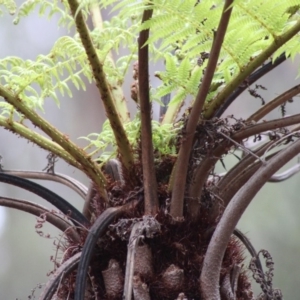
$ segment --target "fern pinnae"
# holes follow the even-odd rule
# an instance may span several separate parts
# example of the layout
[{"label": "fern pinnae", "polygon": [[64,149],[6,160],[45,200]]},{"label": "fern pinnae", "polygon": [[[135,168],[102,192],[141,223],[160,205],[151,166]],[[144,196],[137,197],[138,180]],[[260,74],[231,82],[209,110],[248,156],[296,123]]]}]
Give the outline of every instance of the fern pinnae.
[{"label": "fern pinnae", "polygon": [[228,84],[210,103],[206,103],[204,110],[204,114],[205,118],[210,118],[213,114],[216,109],[222,104],[232,91],[236,88],[253,72],[265,61],[271,56],[275,53],[275,51],[291,39],[296,35],[297,35],[300,30],[300,20],[294,26],[281,35],[276,38],[272,43],[255,58],[250,62],[250,57],[248,65],[243,68],[243,72],[240,73],[231,80]]},{"label": "fern pinnae", "polygon": [[48,18],[50,18],[55,14],[59,14],[60,16],[58,21],[58,25],[61,26],[66,26],[70,29],[74,25],[74,21],[72,17],[68,14],[66,9],[61,8],[60,4],[62,3],[65,7],[66,6],[66,2],[65,0],[61,1],[56,0],[52,1],[42,0],[25,0],[20,6],[17,12],[16,16],[14,20],[14,24],[18,24],[22,18],[26,17],[30,14],[34,12],[38,7],[39,9],[38,11],[39,15],[44,15],[47,10],[48,12]]},{"label": "fern pinnae", "polygon": [[292,39],[288,41],[281,47],[276,51],[275,51],[273,56],[272,59],[273,61],[278,57],[284,52],[286,53],[287,57],[290,57],[293,61],[295,57],[300,51],[300,44],[298,39]]},{"label": "fern pinnae", "polygon": [[108,0],[110,1],[103,0],[105,1],[101,1],[100,5],[105,8],[114,4],[111,10],[111,12],[115,12],[115,11],[119,10],[119,15],[123,17],[128,16],[132,14],[137,14],[142,15],[143,10],[147,8],[152,1],[144,1],[124,0],[120,1],[116,0]]},{"label": "fern pinnae", "polygon": [[[72,97],[72,93],[67,82],[71,80],[77,88],[85,89],[85,85],[83,81],[79,76],[82,72],[88,78],[92,76],[87,73],[87,62],[85,54],[82,50],[78,50],[78,46],[74,47],[74,40],[69,37],[61,37],[56,43],[48,55],[39,55],[35,61],[27,60],[23,60],[19,58],[9,57],[0,61],[1,65],[6,67],[9,71],[5,72],[4,76],[1,76],[2,84],[8,88],[14,90],[16,95],[23,99],[31,107],[36,107],[42,109],[41,105],[37,106],[36,104],[42,103],[45,98],[53,96],[54,101],[59,105],[59,101],[55,92],[57,88],[63,95],[66,91]],[[39,95],[31,85],[35,83],[39,84],[40,90]],[[67,53],[70,55],[72,53],[79,53],[74,57],[70,58],[70,56],[66,57]],[[65,71],[70,75],[65,78]],[[79,66],[81,67],[76,73],[75,70]]]},{"label": "fern pinnae", "polygon": [[[11,15],[15,14],[17,8],[16,4],[14,0],[2,0],[0,5],[4,6],[8,11]],[[2,13],[1,7],[0,10],[0,17]]]},{"label": "fern pinnae", "polygon": [[[220,6],[214,7],[211,11],[209,17],[206,18],[205,12],[213,6],[209,1],[204,1],[198,4],[191,10],[190,11],[185,8],[176,6],[180,1],[170,3],[161,1],[153,1],[153,4],[156,8],[155,13],[152,20],[144,24],[142,28],[152,27],[154,33],[147,43],[155,42],[159,39],[163,39],[163,42],[159,49],[161,50],[165,46],[177,40],[183,40],[182,51],[182,55],[192,58],[201,52],[210,49],[213,36],[212,30],[216,27]],[[223,47],[220,56],[221,63],[218,67],[219,72],[224,72],[228,81],[238,73],[238,71],[243,69],[244,65],[248,63],[250,57],[259,53],[269,42],[265,37],[270,35],[270,29],[261,27],[259,20],[251,18],[255,11],[251,7],[257,5],[251,3],[248,14],[237,5],[242,3],[237,1],[233,12],[233,16],[229,26],[229,34],[225,39]],[[270,20],[270,26],[278,31],[283,29],[279,27],[285,22],[280,22],[276,24]],[[172,22],[167,19],[168,14],[178,14],[177,18],[172,18]],[[284,8],[276,8],[278,14],[290,4],[283,4]],[[246,34],[247,31],[251,31],[255,28],[256,35],[250,34]],[[234,32],[234,28],[238,25],[241,30]],[[263,11],[260,15],[265,15],[266,4]],[[189,0],[183,3],[187,8]],[[197,31],[197,35],[188,33]],[[203,25],[198,20],[205,20]],[[193,42],[190,41],[189,36],[192,36]],[[190,14],[185,14],[188,10]],[[191,31],[186,30],[191,27]],[[231,68],[231,72],[227,71]],[[188,18],[184,19],[186,15]]]},{"label": "fern pinnae", "polygon": [[[241,1],[236,5],[242,10],[256,22],[258,23],[260,28],[264,28],[267,32],[269,36],[270,35],[274,38],[276,38],[276,35],[272,27],[266,18],[271,14],[272,14],[271,10],[269,6],[270,5],[268,2],[268,14],[264,14],[264,18],[262,18],[260,13],[263,6],[262,8],[262,4],[259,8],[258,5],[247,6]],[[285,24],[285,20],[284,19],[283,24]],[[276,7],[278,4],[279,3],[276,3]],[[275,19],[278,20],[278,17]],[[259,15],[256,14],[258,14],[259,12]]]},{"label": "fern pinnae", "polygon": [[[198,89],[203,70],[207,63],[200,67],[192,60],[188,58],[184,58],[183,60],[179,61],[176,56],[166,55],[166,72],[158,72],[157,75],[163,81],[162,85],[158,87],[154,93],[154,99],[159,100],[157,99],[169,93],[174,92],[175,96],[170,100],[169,106],[177,105],[180,107],[188,95],[196,96]],[[172,108],[174,114],[176,110]]]}]

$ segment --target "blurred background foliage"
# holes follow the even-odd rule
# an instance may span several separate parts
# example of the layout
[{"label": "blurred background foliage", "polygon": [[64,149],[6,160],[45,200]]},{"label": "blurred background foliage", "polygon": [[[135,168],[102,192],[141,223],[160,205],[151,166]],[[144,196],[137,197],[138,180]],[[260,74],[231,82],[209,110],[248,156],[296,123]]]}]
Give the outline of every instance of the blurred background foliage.
[{"label": "blurred background foliage", "polygon": [[[257,250],[266,249],[271,253],[275,263],[275,271],[274,286],[281,288],[285,299],[298,299],[300,259],[299,261],[300,245],[299,233],[300,227],[299,174],[289,180],[279,184],[269,183],[260,191],[246,211],[238,226],[250,239]],[[56,255],[56,246],[59,241],[59,233],[51,225],[46,225],[41,229],[45,235],[50,233],[50,238],[41,237],[36,232],[35,226],[37,222],[34,216],[11,209],[0,208],[0,298],[9,300],[14,299],[27,299],[35,287],[46,282],[48,273],[54,268],[50,257]],[[60,108],[51,100],[45,102],[45,118],[66,134],[79,145],[83,145],[84,141],[77,138],[93,132],[99,132],[105,119],[105,113],[95,87],[87,83],[87,92],[72,90],[73,98],[60,98]],[[13,25],[13,16],[6,14],[1,16],[0,37],[1,41],[0,56],[15,55],[25,59],[33,59],[39,54],[47,54],[59,36],[70,34],[57,26],[57,20],[55,16],[50,20],[39,17],[37,13],[23,19],[18,26]],[[2,157],[2,163],[5,169],[43,170],[47,165],[47,153],[36,146],[0,128],[0,153]],[[268,89],[259,92],[267,102],[299,82],[297,78],[299,60],[293,61],[287,61],[258,82]],[[237,118],[246,117],[261,106],[261,100],[253,98],[247,91],[225,112],[224,116],[233,114]],[[36,202],[49,207],[45,202],[32,194],[0,182],[0,195],[20,198]],[[74,192],[59,184],[50,182],[42,182],[46,186],[56,192],[82,210],[83,202]],[[73,177],[88,185],[88,180],[85,175],[59,160],[55,168],[56,172],[64,173]],[[129,73],[124,84],[124,90],[133,116],[136,106],[130,98],[130,84],[133,76]],[[298,97],[294,97],[294,102],[287,105],[287,115],[299,111]],[[227,169],[237,161],[233,156],[224,160]],[[281,113],[279,109],[264,119],[280,117]],[[154,118],[158,119],[158,107],[154,107]],[[216,172],[225,172],[221,163],[217,168]],[[152,66],[152,75],[159,66]],[[39,295],[39,287],[34,294]],[[297,163],[296,159],[289,165]],[[152,85],[156,84],[153,77]]]}]

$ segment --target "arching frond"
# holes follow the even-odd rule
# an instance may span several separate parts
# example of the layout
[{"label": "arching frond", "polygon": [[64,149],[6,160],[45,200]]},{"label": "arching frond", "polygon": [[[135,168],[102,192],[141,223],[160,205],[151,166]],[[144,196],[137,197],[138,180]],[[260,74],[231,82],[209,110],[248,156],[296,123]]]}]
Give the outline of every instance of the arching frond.
[{"label": "arching frond", "polygon": [[24,60],[17,57],[6,57],[0,61],[1,71],[0,69],[1,83],[3,86],[8,88],[25,101],[29,107],[43,110],[43,103],[46,98],[51,97],[59,104],[59,100],[57,94],[58,90],[63,96],[66,92],[70,96],[72,96],[70,85],[71,81],[75,87],[85,89],[85,84],[80,75],[82,74],[91,80],[91,74],[87,62],[86,55],[80,42],[76,39],[69,37],[61,37],[56,43],[48,55],[39,55],[35,61],[29,60]]},{"label": "arching frond", "polygon": [[[208,57],[214,38],[214,32],[218,23],[223,5],[223,1],[203,1],[185,0],[167,1],[161,0],[145,1],[85,0],[80,2],[80,8],[87,17],[91,4],[98,3],[101,8],[110,8],[114,11],[118,11],[117,15],[112,17],[110,21],[104,21],[102,29],[96,28],[91,34],[98,55],[103,64],[109,82],[113,85],[117,83],[122,84],[131,62],[137,58],[137,45],[136,41],[139,30],[149,28],[151,34],[148,42],[154,59],[164,60],[166,64],[166,69],[156,74],[163,82],[156,88],[152,88],[151,97],[159,102],[160,97],[168,93],[172,93],[173,97],[170,104],[180,103],[185,100],[188,95],[195,97],[199,87],[207,61],[202,57],[205,53]],[[279,3],[271,1],[246,0],[248,1],[235,1],[232,15],[222,48],[213,84],[220,82],[227,83],[244,70],[248,63],[258,55],[275,40],[292,26],[297,18],[300,5],[300,0],[283,1]],[[77,37],[62,37],[57,41],[49,54],[37,57],[36,61],[23,61],[18,58],[9,57],[0,61],[1,69],[1,82],[12,89],[21,97],[27,101],[30,106],[42,109],[44,98],[51,97],[58,103],[57,91],[64,94],[72,95],[70,82],[77,88],[85,88],[83,76],[92,81],[92,74],[83,48],[80,41]],[[37,9],[50,17],[56,13],[60,13],[60,21],[62,25],[72,26],[73,20],[68,11],[68,5],[66,1],[51,1],[32,0],[23,2],[16,17],[16,21]],[[296,36],[283,46],[273,56],[273,60],[284,52],[292,57],[300,52],[299,44]],[[116,66],[105,58],[112,51],[118,53],[120,48],[125,48],[129,49],[129,54],[118,58]],[[141,25],[140,19],[143,10],[151,7],[154,12],[152,18]],[[4,5],[12,10],[13,5],[11,1],[5,1]],[[40,91],[35,90],[36,83]]]}]

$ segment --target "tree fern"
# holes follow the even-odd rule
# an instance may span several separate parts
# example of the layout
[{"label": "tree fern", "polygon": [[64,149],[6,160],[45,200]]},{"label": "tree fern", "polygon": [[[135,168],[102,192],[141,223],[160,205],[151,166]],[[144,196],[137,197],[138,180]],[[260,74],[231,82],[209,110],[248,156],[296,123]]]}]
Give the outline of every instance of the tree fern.
[{"label": "tree fern", "polygon": [[[98,1],[99,5],[104,8],[114,4],[113,10],[119,10],[119,15],[114,17],[109,21],[104,21],[102,30],[96,29],[91,32],[91,37],[100,61],[103,65],[108,81],[113,85],[122,85],[124,76],[128,70],[130,63],[136,59],[136,46],[134,42],[139,31],[144,29],[151,28],[151,35],[148,42],[155,59],[160,59],[166,61],[166,71],[159,71],[156,75],[161,79],[162,84],[156,88],[152,88],[151,98],[160,102],[160,98],[169,93],[173,96],[169,104],[180,107],[188,96],[196,97],[207,62],[198,63],[202,53],[206,53],[212,46],[214,34],[222,8],[222,1],[202,1],[195,5],[194,1],[188,1],[155,1],[145,2],[123,1],[116,4],[115,1]],[[67,94],[72,97],[70,82],[77,88],[85,89],[83,77],[91,81],[93,77],[84,48],[78,36],[73,37],[67,36],[61,38],[56,42],[48,55],[39,55],[35,61],[25,60],[15,57],[8,57],[0,60],[1,70],[1,84],[23,100],[29,108],[42,110],[45,99],[51,97],[59,104],[58,92],[62,95]],[[212,83],[219,87],[210,92],[207,100],[220,101],[214,98],[226,83],[230,84],[264,49],[295,25],[297,12],[289,13],[289,9],[297,7],[298,1],[286,1],[277,5],[267,2],[245,1],[236,1],[228,30],[221,51]],[[60,23],[69,27],[73,20],[65,10],[69,9],[68,1],[63,1],[63,9],[58,2],[37,1],[25,1],[18,10],[17,19],[28,15],[38,6],[41,14],[47,12],[50,17],[58,11],[61,15]],[[297,35],[275,51],[272,60],[284,53],[294,57],[298,51]],[[119,58],[116,65],[111,64],[110,60],[106,59],[111,51],[116,51],[123,46],[128,46],[129,54]],[[140,25],[140,17],[135,17],[146,8],[154,9],[154,16],[149,20]],[[15,115],[12,106],[2,103],[2,113],[11,117]],[[79,9],[84,10],[86,17],[90,7],[96,1],[81,1]],[[12,7],[12,2],[5,2],[6,7]],[[38,92],[34,87],[35,83],[40,87]],[[271,4],[272,13],[267,13]],[[26,118],[23,114],[20,119]]]},{"label": "tree fern", "polygon": [[[80,190],[86,202],[81,213],[59,196],[0,169],[0,181],[14,184],[37,193],[41,189],[45,199],[55,204],[69,220],[73,235],[62,247],[67,258],[82,250],[82,254],[71,258],[70,263],[63,263],[44,291],[43,299],[50,299],[57,289],[61,297],[79,300],[101,297],[131,299],[133,290],[137,299],[183,299],[186,293],[189,299],[253,299],[248,279],[242,270],[242,248],[232,237],[233,233],[244,243],[255,261],[251,266],[255,278],[262,287],[266,299],[280,298],[272,285],[268,272],[264,274],[258,255],[249,242],[235,227],[243,212],[255,194],[274,173],[299,152],[300,142],[292,128],[290,132],[285,127],[300,123],[300,114],[266,122],[259,122],[267,113],[281,105],[283,116],[287,100],[299,93],[298,85],[274,99],[247,120],[220,118],[223,111],[244,90],[287,58],[293,58],[299,53],[300,1],[222,0],[178,0],[126,1],[106,0],[73,0],[53,1],[27,0],[18,8],[14,21],[16,25],[33,12],[49,18],[58,13],[58,24],[77,32],[59,38],[47,55],[37,55],[36,60],[26,60],[12,56],[0,59],[0,125],[63,159],[86,174],[91,180],[89,191]],[[46,98],[51,98],[59,105],[61,95],[72,97],[72,88],[85,89],[86,80],[95,85],[107,116],[101,131],[92,133],[85,137],[86,147],[81,148],[41,116]],[[224,176],[214,174],[215,164],[239,148],[247,154]],[[133,118],[128,115],[127,102],[132,100],[123,94],[125,76],[133,70],[130,95],[136,103],[137,113]],[[267,142],[253,151],[242,145],[243,140],[253,136],[257,139],[267,130],[272,132]],[[118,278],[112,285],[118,288],[114,295],[104,277],[107,268],[119,269]],[[169,103],[166,111],[158,121],[152,119],[152,102]],[[161,82],[157,87],[150,84],[149,65],[158,61],[164,66],[153,73]],[[12,13],[16,10],[14,2],[5,0],[0,2],[5,9]],[[102,21],[101,10],[110,9],[114,15],[108,20]],[[273,265],[269,254],[264,252],[271,274]],[[51,222],[64,229],[69,224],[59,224],[55,217]],[[144,255],[148,250],[158,254],[152,262],[151,255]],[[181,109],[187,99],[190,104],[181,115]],[[69,277],[62,277],[73,270],[79,264],[78,270]],[[133,244],[137,232],[145,238],[141,246],[140,235]],[[179,275],[175,284],[173,278],[174,267]],[[262,98],[255,89],[249,92],[255,97]],[[24,202],[24,211],[30,211],[30,203]],[[28,121],[35,125],[33,129],[26,126]],[[132,270],[140,264],[147,268]],[[142,287],[149,283],[150,292]],[[14,201],[5,199],[4,206]],[[137,254],[140,247],[144,247],[141,255]],[[138,292],[146,293],[145,297],[138,296]],[[268,151],[278,145],[273,154]],[[296,173],[292,169],[287,178]],[[122,215],[125,219],[115,223]],[[126,54],[119,55],[121,48]],[[73,227],[74,218],[78,227]],[[137,261],[146,257],[147,261]]]}]

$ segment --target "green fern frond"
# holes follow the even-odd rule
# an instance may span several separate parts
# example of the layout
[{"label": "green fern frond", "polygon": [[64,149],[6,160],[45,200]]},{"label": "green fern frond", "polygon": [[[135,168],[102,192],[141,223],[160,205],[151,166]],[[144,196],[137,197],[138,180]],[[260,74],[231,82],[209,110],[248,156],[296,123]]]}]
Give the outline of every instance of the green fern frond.
[{"label": "green fern frond", "polygon": [[[4,6],[7,11],[12,15],[14,15],[16,11],[17,7],[16,4],[14,0],[0,0],[0,6]],[[0,15],[4,13],[3,12],[1,8],[0,9]]]},{"label": "green fern frond", "polygon": [[[144,23],[142,29],[150,28],[152,33],[147,43],[157,45],[156,53],[162,53],[162,58],[166,60],[166,72],[160,72],[159,77],[163,79],[163,84],[153,94],[157,97],[171,91],[175,93],[175,97],[169,104],[184,100],[188,94],[194,95],[200,83],[187,84],[191,80],[190,75],[195,67],[195,60],[201,53],[206,52],[211,48],[217,24],[222,6],[222,2],[202,1],[195,6],[195,1],[158,1],[151,1],[154,12],[152,19]],[[260,54],[262,50],[266,48],[279,36],[293,26],[293,20],[288,12],[290,7],[295,7],[291,16],[297,15],[299,1],[283,1],[279,3],[272,1],[250,1],[235,1],[233,12],[227,33],[225,37],[213,82],[228,82],[246,67],[250,61]],[[172,65],[172,72],[165,52],[172,52],[180,58],[190,62],[189,72],[181,73],[179,64]],[[285,52],[289,55],[296,55],[299,51],[295,37],[281,48],[275,56],[276,57]]]},{"label": "green fern frond", "polygon": [[[90,155],[95,155],[96,153],[100,153],[97,159],[102,162],[112,157],[117,157],[116,148],[116,144],[113,132],[111,128],[110,124],[108,120],[106,120],[103,125],[101,133],[94,133],[90,134],[86,137],[80,137],[83,139],[89,142],[89,143],[85,150],[91,149],[92,147],[93,150]],[[177,155],[174,144],[177,134],[180,128],[180,126],[175,127],[171,124],[167,124],[161,125],[159,122],[152,120],[152,125],[153,143],[155,152],[159,155]],[[133,120],[129,122],[124,125],[126,133],[127,133],[131,147],[135,149],[138,145],[140,134],[141,123],[140,118],[138,113]]]},{"label": "green fern frond", "polygon": [[[162,80],[162,84],[156,88],[152,88],[151,93],[152,100],[160,101],[160,97],[172,92],[173,96],[170,105],[182,102],[190,95],[194,98],[197,93],[207,62],[197,65],[197,60],[201,57],[201,53],[207,53],[211,48],[223,6],[223,0],[208,0],[197,3],[193,0],[176,0],[172,1],[160,0],[144,1],[126,0],[122,1],[112,0],[82,0],[79,7],[87,18],[91,4],[98,3],[101,9],[110,8],[119,13],[108,21],[104,21],[102,29],[97,28],[91,32],[92,40],[109,82],[113,86],[121,86],[128,69],[132,62],[137,59],[137,45],[136,40],[140,30],[150,28],[150,37],[148,41],[152,60],[162,60],[166,62],[165,70],[157,72],[157,76]],[[213,80],[213,84],[219,83],[223,85],[229,82],[245,69],[252,60],[292,26],[299,16],[300,0],[275,1],[271,0],[262,1],[258,0],[236,0],[226,36],[221,51],[219,60]],[[58,40],[49,54],[37,57],[36,61],[26,61],[13,57],[6,58],[0,61],[1,71],[1,83],[12,90],[28,103],[30,107],[42,109],[44,98],[51,97],[58,103],[57,91],[72,96],[71,83],[77,88],[85,89],[83,77],[93,81],[92,73],[80,40],[76,37],[63,37]],[[45,14],[50,17],[56,13],[60,13],[60,22],[65,25],[73,24],[73,19],[70,15],[67,1],[27,0],[21,5],[17,16],[17,20],[38,9],[41,14]],[[296,36],[280,48],[272,57],[274,59],[285,51],[288,56],[293,57],[300,52]],[[118,53],[121,48],[126,48],[129,54],[119,57],[115,65],[107,58],[110,52]],[[153,18],[141,24],[142,10],[153,8]],[[6,7],[12,7],[12,0],[1,0]],[[37,83],[39,90],[35,89]]]},{"label": "green fern frond", "polygon": [[[148,42],[154,60],[160,59],[166,61],[166,70],[158,72],[157,76],[162,79],[162,85],[152,91],[153,100],[159,101],[160,97],[170,92],[175,95],[169,105],[184,101],[188,95],[195,96],[198,90],[202,73],[205,68],[206,62],[198,68],[196,62],[201,53],[208,52],[212,45],[216,29],[223,6],[223,1],[202,1],[195,5],[195,1],[191,0],[166,1],[162,0],[144,1],[122,1],[104,0],[99,2],[102,8],[113,4],[113,11],[119,10],[120,16],[129,18],[133,12],[141,15],[141,10],[152,7],[154,12],[152,18],[138,27],[139,30],[150,28],[151,35]],[[297,7],[300,1],[283,1],[278,4],[273,1],[259,1],[249,0],[247,1],[235,1],[234,8],[227,34],[226,34],[213,82],[227,83],[247,66],[250,61],[257,56],[260,52],[271,44],[276,37],[289,29],[292,25],[288,11],[289,7]],[[281,50],[280,54],[288,49],[286,44]],[[132,30],[132,35],[137,34],[137,30]],[[128,24],[126,30],[131,30]],[[292,52],[298,54],[298,49]],[[294,9],[292,16],[296,14]]]},{"label": "green fern frond", "polygon": [[[91,74],[83,48],[77,40],[70,37],[61,37],[55,44],[53,48],[48,55],[39,55],[35,61],[25,60],[15,57],[10,57],[0,60],[1,71],[0,69],[1,82],[4,86],[9,88],[22,99],[26,101],[27,105],[32,108],[38,108],[42,110],[44,100],[48,97],[52,97],[59,104],[56,94],[58,90],[63,96],[66,92],[71,98],[72,94],[69,84],[71,81],[76,88],[85,88],[84,82],[80,76],[82,74],[91,80]],[[40,91],[33,87],[36,83],[39,87]]]},{"label": "green fern frond", "polygon": [[140,14],[144,9],[150,5],[151,5],[151,1],[143,1],[125,0],[121,1],[115,0],[98,0],[99,3],[101,8],[106,8],[111,7],[111,11],[113,12],[118,11],[118,15],[123,16],[129,16],[133,14],[137,14],[140,15]]},{"label": "green fern frond", "polygon": [[47,15],[50,19],[53,15],[57,14],[59,15],[58,26],[65,26],[70,29],[73,25],[74,27],[74,22],[73,18],[69,15],[68,10],[68,3],[64,0],[60,1],[56,0],[52,1],[42,0],[27,0],[19,7],[18,12],[14,20],[14,24],[18,24],[21,18],[26,17],[34,11],[38,11],[39,15],[42,16]]},{"label": "green fern frond", "polygon": [[200,80],[202,76],[203,70],[206,64],[203,64],[200,68],[195,60],[193,61],[187,58],[180,60],[175,56],[169,54],[165,54],[166,68],[166,72],[157,72],[156,76],[160,78],[163,82],[153,93],[153,99],[157,101],[163,96],[170,93],[174,92],[175,96],[170,100],[170,105],[176,104],[182,101],[189,95],[196,96],[200,84]]},{"label": "green fern frond", "polygon": [[[103,22],[103,28],[100,32],[99,29],[95,29],[91,34],[95,47],[96,47],[99,58],[104,65],[104,69],[107,75],[107,78],[110,83],[117,82],[122,83],[127,72],[131,62],[137,59],[137,46],[136,39],[138,32],[138,27],[139,19],[134,18],[129,20],[121,18],[117,16],[108,21]],[[112,65],[110,61],[106,59],[112,50],[113,51],[118,54],[120,49],[126,48],[130,51],[130,55],[125,55],[118,58],[116,65]]]},{"label": "green fern frond", "polygon": [[299,38],[297,39],[293,39],[289,41],[283,46],[281,47],[274,53],[273,58],[272,56],[273,61],[277,58],[284,52],[285,52],[287,56],[291,58],[292,60],[294,59],[296,55],[300,53],[300,47]]},{"label": "green fern frond", "polygon": [[0,106],[1,114],[4,116],[12,118],[15,113],[18,117],[20,118],[18,119],[21,119],[21,115],[16,111],[15,110],[11,105],[3,101],[0,101]]},{"label": "green fern frond", "polygon": [[[58,39],[48,55],[41,55],[36,58],[36,61],[27,60],[25,61],[16,57],[10,57],[0,60],[1,71],[0,69],[1,83],[15,92],[21,99],[25,100],[29,107],[42,109],[45,98],[52,97],[59,105],[58,92],[62,95],[67,94],[70,98],[72,94],[70,82],[78,89],[85,89],[84,77],[91,82],[93,78],[89,63],[84,49],[78,35],[73,38],[69,36],[65,36]],[[100,60],[104,65],[104,71],[106,72],[109,83],[113,86],[123,83],[124,77],[132,60],[136,60],[136,34],[138,30],[137,25],[138,20],[132,20],[132,26],[128,28],[128,21],[115,16],[111,21],[105,23],[102,30],[95,29],[91,34],[95,46]],[[120,48],[126,45],[135,45],[132,49],[132,54],[123,56],[119,59],[115,67],[110,60],[106,60],[107,55],[113,50],[117,52]],[[27,7],[24,3],[24,14],[30,12],[40,1],[33,1],[32,7]],[[33,87],[37,84],[40,91],[37,93]]]}]

